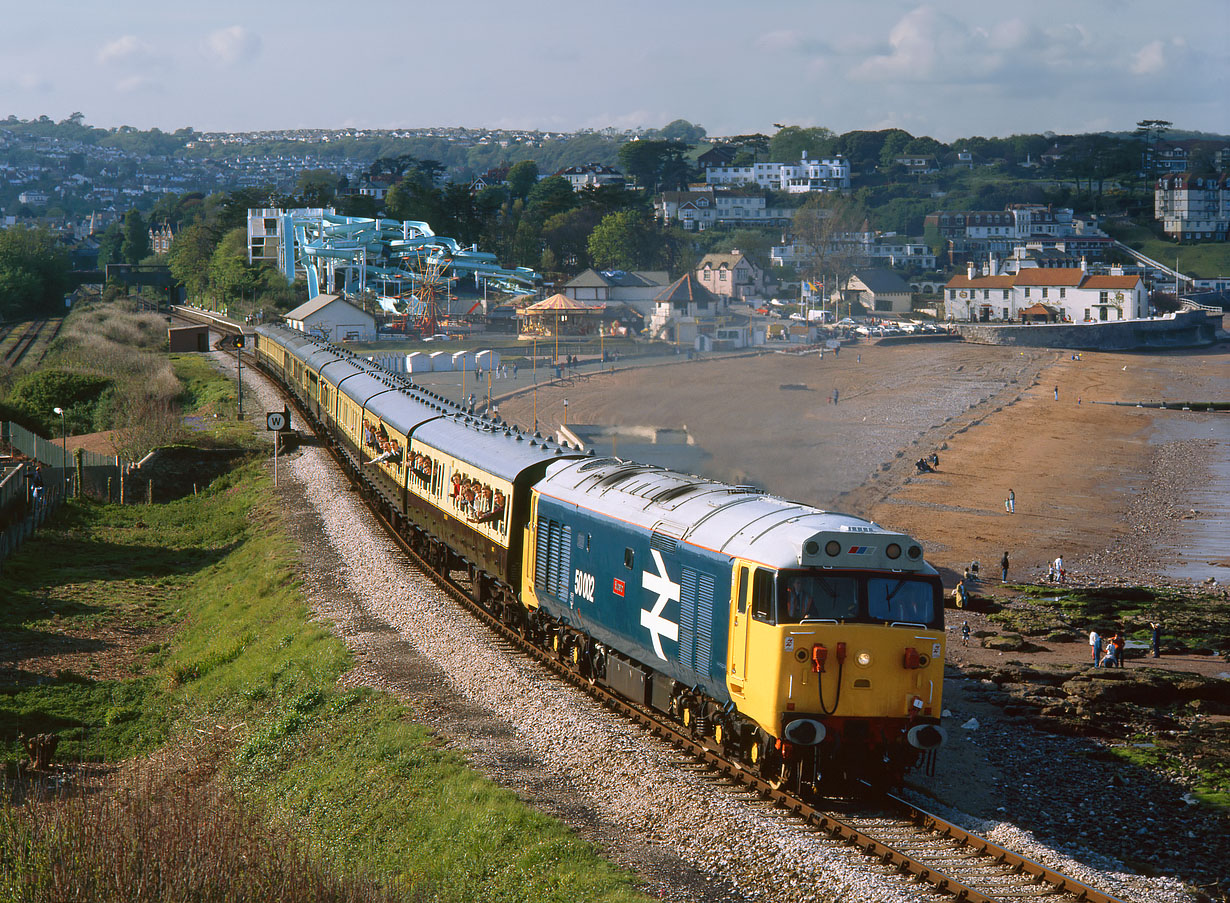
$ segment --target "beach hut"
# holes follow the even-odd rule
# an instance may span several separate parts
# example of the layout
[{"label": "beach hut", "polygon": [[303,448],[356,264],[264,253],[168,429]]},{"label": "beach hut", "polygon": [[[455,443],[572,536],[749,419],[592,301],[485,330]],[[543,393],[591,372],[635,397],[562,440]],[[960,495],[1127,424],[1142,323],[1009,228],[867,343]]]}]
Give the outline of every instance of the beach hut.
[{"label": "beach hut", "polygon": [[476,365],[486,371],[492,371],[500,365],[500,354],[491,350],[480,350],[475,355],[475,361]]},{"label": "beach hut", "polygon": [[405,368],[406,372],[413,373],[430,372],[432,369],[432,361],[429,355],[423,352],[413,352],[405,354]]},{"label": "beach hut", "polygon": [[432,370],[436,372],[451,372],[453,369],[452,353],[444,351],[431,353]]},{"label": "beach hut", "polygon": [[473,352],[463,351],[459,351],[452,354],[452,360],[453,364],[452,369],[456,371],[462,371],[473,372],[475,369],[475,356]]}]

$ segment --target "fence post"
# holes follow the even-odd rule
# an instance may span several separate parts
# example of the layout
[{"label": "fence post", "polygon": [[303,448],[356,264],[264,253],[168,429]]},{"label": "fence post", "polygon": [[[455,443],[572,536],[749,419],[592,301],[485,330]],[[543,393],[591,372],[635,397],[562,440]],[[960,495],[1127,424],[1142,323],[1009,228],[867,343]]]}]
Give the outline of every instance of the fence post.
[{"label": "fence post", "polygon": [[83,494],[84,480],[83,449],[80,447],[74,450],[74,464],[76,487],[76,496],[81,497]]}]

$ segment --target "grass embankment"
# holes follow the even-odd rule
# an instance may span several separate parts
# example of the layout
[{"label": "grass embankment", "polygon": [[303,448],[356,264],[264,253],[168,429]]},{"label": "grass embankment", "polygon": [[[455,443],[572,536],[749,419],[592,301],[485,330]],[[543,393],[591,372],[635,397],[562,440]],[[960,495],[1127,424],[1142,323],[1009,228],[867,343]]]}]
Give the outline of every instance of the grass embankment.
[{"label": "grass embankment", "polygon": [[247,464],[197,495],[160,506],[123,507],[76,499],[7,563],[0,577],[0,668],[0,759],[12,779],[22,754],[16,736],[50,733],[60,737],[57,762],[102,763],[85,771],[107,776],[95,792],[42,800],[27,780],[10,783],[10,801],[0,806],[0,873],[0,901],[51,901],[85,888],[93,899],[280,899],[585,900],[640,900],[630,881],[564,828],[475,773],[385,694],[336,687],[352,660],[341,641],[311,619],[299,592],[293,549],[280,526],[278,502],[260,464]]},{"label": "grass embankment", "polygon": [[1176,266],[1179,272],[1199,278],[1209,278],[1230,274],[1230,244],[1223,242],[1206,242],[1182,244],[1161,238],[1144,226],[1121,223],[1114,223],[1106,226],[1107,233],[1137,251],[1160,263],[1170,266]]}]

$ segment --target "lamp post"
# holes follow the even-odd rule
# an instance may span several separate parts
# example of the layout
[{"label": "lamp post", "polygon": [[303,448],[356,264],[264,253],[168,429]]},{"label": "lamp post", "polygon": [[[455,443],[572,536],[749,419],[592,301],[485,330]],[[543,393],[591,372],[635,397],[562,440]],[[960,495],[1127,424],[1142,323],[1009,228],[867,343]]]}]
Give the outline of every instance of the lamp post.
[{"label": "lamp post", "polygon": [[62,456],[61,454],[62,478],[67,486],[68,473],[67,468],[66,455],[67,451],[66,446],[66,421],[65,412],[62,407],[57,406],[53,408],[53,413],[60,416],[62,427]]},{"label": "lamp post", "polygon": [[565,397],[563,400],[563,425],[566,429],[567,423],[568,401]]}]

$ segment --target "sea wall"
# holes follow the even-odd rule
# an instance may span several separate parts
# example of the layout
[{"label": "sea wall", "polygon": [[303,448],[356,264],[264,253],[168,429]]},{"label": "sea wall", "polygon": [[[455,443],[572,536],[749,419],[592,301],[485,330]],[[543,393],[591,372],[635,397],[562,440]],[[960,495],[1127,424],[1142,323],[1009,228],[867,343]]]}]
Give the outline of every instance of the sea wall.
[{"label": "sea wall", "polygon": [[966,342],[972,343],[1096,351],[1118,351],[1192,347],[1211,344],[1217,340],[1217,330],[1221,320],[1201,311],[1182,311],[1166,318],[1073,324],[1000,325],[988,323],[953,324]]}]

